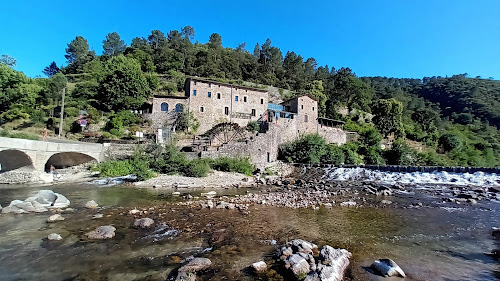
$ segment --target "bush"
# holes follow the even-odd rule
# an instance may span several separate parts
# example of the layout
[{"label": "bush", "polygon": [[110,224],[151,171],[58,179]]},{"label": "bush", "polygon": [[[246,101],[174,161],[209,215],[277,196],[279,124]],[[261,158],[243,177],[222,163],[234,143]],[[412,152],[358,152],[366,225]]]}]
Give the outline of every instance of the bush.
[{"label": "bush", "polygon": [[232,158],[226,157],[223,157],[212,160],[209,165],[215,170],[229,172],[236,172],[250,176],[254,172],[255,168],[250,162],[250,159],[247,157],[238,157]]},{"label": "bush", "polygon": [[0,131],[0,137],[14,138],[32,140],[40,140],[40,137],[38,136],[22,132],[15,132],[11,133],[10,131],[3,129],[1,130]]},{"label": "bush", "polygon": [[388,164],[393,165],[420,165],[420,159],[417,152],[413,149],[403,140],[396,140],[393,144],[392,148],[386,152],[386,157]]},{"label": "bush", "polygon": [[247,131],[254,132],[258,132],[260,130],[260,126],[259,126],[258,122],[255,121],[251,121],[247,124],[246,129]]},{"label": "bush", "polygon": [[441,146],[445,152],[448,152],[454,150],[459,150],[462,146],[462,142],[461,138],[457,135],[453,134],[446,134],[442,136],[441,136],[438,141],[439,146]]},{"label": "bush", "polygon": [[74,107],[68,107],[64,109],[65,113],[64,111],[65,115],[65,117],[78,117],[79,115],[79,109],[78,109]]},{"label": "bush", "polygon": [[328,145],[326,152],[321,158],[321,162],[330,164],[339,165],[344,164],[345,160],[344,152],[343,152],[342,148],[338,147],[339,146]]},{"label": "bush", "polygon": [[128,175],[133,173],[134,168],[133,167],[131,161],[127,160],[122,160],[124,161],[115,161],[103,162],[93,166],[91,170],[100,172],[99,176],[102,177],[115,177]]},{"label": "bush", "polygon": [[317,134],[311,134],[307,135],[303,135],[298,139],[294,141],[286,143],[280,146],[279,153],[279,158],[285,160],[289,162],[302,163],[309,163],[318,164],[324,154],[326,154],[328,146],[324,138]]},{"label": "bush", "polygon": [[210,170],[210,165],[209,165],[207,160],[203,159],[194,159],[196,160],[192,160],[189,164],[187,164],[183,170],[183,174],[186,176],[191,177],[205,177],[208,173]]},{"label": "bush", "polygon": [[359,148],[357,143],[348,143],[344,145],[343,144],[342,148],[345,158],[345,164],[349,164],[354,165],[362,164],[363,162],[362,156],[358,154],[358,148]]}]

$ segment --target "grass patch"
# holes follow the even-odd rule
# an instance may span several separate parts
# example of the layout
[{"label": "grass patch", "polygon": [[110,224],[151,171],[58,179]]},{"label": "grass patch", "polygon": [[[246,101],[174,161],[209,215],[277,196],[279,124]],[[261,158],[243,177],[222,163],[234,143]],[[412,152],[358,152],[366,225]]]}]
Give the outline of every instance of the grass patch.
[{"label": "grass patch", "polygon": [[210,166],[215,170],[227,172],[236,172],[244,174],[250,177],[256,168],[250,163],[250,159],[247,157],[237,157],[233,158],[225,157],[214,159],[210,161]]},{"label": "grass patch", "polygon": [[7,130],[0,130],[0,137],[14,138],[32,140],[40,140],[40,137],[38,136],[27,133],[21,132],[11,132]]}]

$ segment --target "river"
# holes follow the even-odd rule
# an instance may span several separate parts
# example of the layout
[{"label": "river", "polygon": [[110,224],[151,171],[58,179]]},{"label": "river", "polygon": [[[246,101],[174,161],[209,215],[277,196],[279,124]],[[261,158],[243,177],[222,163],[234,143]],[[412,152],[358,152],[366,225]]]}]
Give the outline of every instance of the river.
[{"label": "river", "polygon": [[[389,198],[394,204],[377,208],[367,203],[365,207],[353,208],[340,207],[312,209],[294,209],[257,205],[252,205],[246,213],[235,210],[204,209],[176,204],[186,199],[171,196],[172,190],[137,189],[129,185],[103,187],[83,183],[36,186],[0,185],[0,205],[5,206],[14,199],[22,200],[41,189],[50,189],[66,196],[76,210],[72,213],[63,213],[64,221],[49,224],[45,221],[51,213],[27,214],[0,214],[0,280],[175,280],[175,270],[191,255],[209,257],[214,265],[202,275],[202,280],[268,280],[265,276],[256,275],[245,268],[259,260],[271,260],[275,250],[274,239],[278,245],[296,238],[312,241],[320,246],[329,245],[348,249],[353,255],[345,280],[399,280],[399,278],[382,278],[366,270],[375,258],[390,258],[396,261],[407,274],[406,280],[500,280],[498,262],[483,253],[490,252],[496,245],[491,236],[491,227],[500,226],[500,204],[495,201],[481,201],[477,204],[444,204],[440,199],[425,192],[399,193]],[[147,211],[157,224],[156,230],[140,230],[131,228],[135,218],[127,213],[133,208]],[[114,239],[96,242],[85,239],[83,234],[99,226],[113,224],[117,229]],[[234,196],[259,191],[255,189],[217,189],[218,195]],[[102,208],[91,210],[83,207],[88,200],[95,200]],[[183,195],[188,194],[196,196],[211,189],[197,190],[180,190]],[[59,233],[64,239],[60,241],[46,241],[49,233]],[[100,219],[91,219],[97,213],[105,215]]]}]

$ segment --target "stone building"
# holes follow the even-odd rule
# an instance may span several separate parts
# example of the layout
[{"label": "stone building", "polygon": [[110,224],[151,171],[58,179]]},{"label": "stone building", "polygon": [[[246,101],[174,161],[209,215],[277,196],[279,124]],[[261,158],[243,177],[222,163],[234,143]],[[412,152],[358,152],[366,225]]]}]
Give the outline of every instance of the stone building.
[{"label": "stone building", "polygon": [[185,91],[183,96],[177,97],[153,96],[151,113],[146,116],[152,119],[155,129],[169,130],[167,124],[173,124],[181,112],[187,111],[198,121],[200,125],[195,134],[202,135],[219,123],[235,123],[242,127],[246,126],[250,121],[257,121],[261,127],[261,132],[243,141],[232,141],[227,143],[219,144],[215,147],[206,147],[201,149],[200,157],[239,156],[249,156],[257,167],[262,169],[278,158],[278,146],[286,142],[294,140],[305,134],[317,133],[325,137],[328,142],[334,144],[344,144],[347,140],[347,133],[342,129],[343,123],[339,121],[322,118],[318,118],[318,102],[312,95],[303,95],[278,104],[269,103],[269,93],[265,90],[195,78],[187,78],[185,84]]},{"label": "stone building", "polygon": [[203,134],[217,124],[226,122],[235,123],[243,127],[247,125],[249,121],[257,121],[267,111],[268,98],[268,94],[266,90],[218,82],[195,78],[187,78],[185,84],[185,96],[179,97],[153,96],[151,113],[148,117],[153,120],[153,126],[156,128],[164,127],[165,122],[174,120],[178,113],[186,110],[198,121],[200,125],[195,134]]}]

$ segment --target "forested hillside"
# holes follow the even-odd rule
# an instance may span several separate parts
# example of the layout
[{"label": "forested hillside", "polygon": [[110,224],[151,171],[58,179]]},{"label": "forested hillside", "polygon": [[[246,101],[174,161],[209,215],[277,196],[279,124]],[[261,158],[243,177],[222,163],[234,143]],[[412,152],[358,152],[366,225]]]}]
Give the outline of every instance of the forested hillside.
[{"label": "forested hillside", "polygon": [[[0,68],[0,117],[4,128],[14,129],[54,125],[58,120],[53,118],[56,109],[60,104],[62,89],[66,87],[66,115],[72,123],[80,110],[86,110],[94,123],[105,122],[102,134],[108,137],[123,137],[129,127],[145,126],[145,122],[125,111],[140,108],[153,93],[173,94],[182,90],[186,76],[196,76],[238,84],[270,85],[285,90],[289,95],[309,93],[318,98],[321,117],[346,120],[346,129],[359,132],[360,140],[345,147],[347,163],[499,166],[500,159],[500,82],[491,79],[469,78],[465,75],[411,79],[376,77],[358,77],[347,67],[336,69],[327,65],[319,66],[314,58],[305,58],[295,52],[282,50],[272,44],[270,38],[248,49],[244,42],[233,48],[224,47],[220,34],[213,33],[205,44],[195,41],[195,30],[188,25],[179,31],[173,30],[166,34],[156,29],[146,36],[134,38],[128,46],[115,31],[103,38],[102,55],[93,51],[85,38],[78,36],[60,53],[67,59],[67,65],[58,67],[53,61],[42,71],[48,78],[30,78],[10,68],[16,61],[6,55],[2,57]],[[380,141],[384,138],[397,139],[391,151],[380,150]],[[348,109],[349,115],[341,115],[339,109]],[[77,125],[73,132],[79,134]],[[411,148],[419,146],[420,152]]]}]

